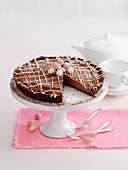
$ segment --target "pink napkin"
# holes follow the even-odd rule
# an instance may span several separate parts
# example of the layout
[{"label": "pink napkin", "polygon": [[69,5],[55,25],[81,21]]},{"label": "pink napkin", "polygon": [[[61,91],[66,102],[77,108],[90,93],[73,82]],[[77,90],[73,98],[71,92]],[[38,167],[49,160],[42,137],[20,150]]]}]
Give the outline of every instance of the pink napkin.
[{"label": "pink napkin", "polygon": [[[78,130],[75,134],[76,135],[93,131],[100,127],[100,126],[108,120],[112,120],[112,124],[108,127],[110,128],[110,127],[115,129],[115,131],[99,134],[97,134],[96,139],[93,141],[89,143],[85,141],[79,140],[72,140],[68,138],[56,139],[50,138],[45,136],[40,133],[39,128],[40,124],[49,120],[49,112],[28,108],[24,108],[19,110],[14,137],[13,144],[14,147],[19,148],[35,149],[36,148],[78,148],[99,149],[127,149],[128,147],[128,109],[118,109],[102,110],[97,116],[92,119],[89,125],[86,129],[82,130]],[[68,119],[72,120],[73,121],[78,125],[79,125],[91,114],[93,110],[84,109],[80,110],[72,111],[68,112]],[[37,130],[33,132],[29,132],[28,130],[27,123],[29,120],[34,120],[34,117],[36,113],[41,113],[42,115],[42,119],[40,120],[35,120],[38,126]]]}]

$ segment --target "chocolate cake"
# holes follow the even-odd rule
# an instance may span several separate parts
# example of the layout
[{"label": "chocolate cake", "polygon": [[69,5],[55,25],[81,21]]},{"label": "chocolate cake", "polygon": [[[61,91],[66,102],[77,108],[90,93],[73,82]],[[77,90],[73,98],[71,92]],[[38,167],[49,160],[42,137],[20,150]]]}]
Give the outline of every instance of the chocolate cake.
[{"label": "chocolate cake", "polygon": [[70,86],[91,96],[94,96],[101,88],[103,84],[105,78],[103,73],[101,69],[94,64],[89,61],[86,61],[82,59],[75,57],[66,56],[60,57],[47,57],[41,56],[41,57],[34,59],[33,59],[27,63],[19,67],[18,67],[14,70],[13,77],[18,88],[21,92],[27,96],[31,97],[31,98],[43,101],[59,103],[63,101],[63,97],[64,85]]}]

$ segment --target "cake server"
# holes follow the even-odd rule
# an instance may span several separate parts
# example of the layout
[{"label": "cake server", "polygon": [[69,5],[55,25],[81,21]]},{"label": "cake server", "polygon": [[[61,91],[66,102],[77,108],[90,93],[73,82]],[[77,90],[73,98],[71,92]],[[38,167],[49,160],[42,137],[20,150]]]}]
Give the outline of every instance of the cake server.
[{"label": "cake server", "polygon": [[91,119],[98,114],[101,110],[101,108],[96,109],[85,121],[81,124],[81,125],[76,128],[77,129],[82,129],[87,127]]}]

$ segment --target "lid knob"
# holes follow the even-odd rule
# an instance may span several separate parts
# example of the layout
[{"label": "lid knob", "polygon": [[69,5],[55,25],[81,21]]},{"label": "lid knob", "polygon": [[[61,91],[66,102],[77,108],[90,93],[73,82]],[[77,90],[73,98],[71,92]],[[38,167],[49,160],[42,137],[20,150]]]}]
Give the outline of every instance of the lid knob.
[{"label": "lid knob", "polygon": [[110,34],[111,33],[106,33],[105,36],[105,40],[109,41],[111,37]]}]

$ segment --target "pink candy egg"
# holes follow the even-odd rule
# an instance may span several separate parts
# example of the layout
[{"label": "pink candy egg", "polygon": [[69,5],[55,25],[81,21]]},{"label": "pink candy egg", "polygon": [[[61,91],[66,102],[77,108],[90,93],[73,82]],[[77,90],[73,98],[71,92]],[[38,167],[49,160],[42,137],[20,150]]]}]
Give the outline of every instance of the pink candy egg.
[{"label": "pink candy egg", "polygon": [[58,63],[62,66],[64,63],[64,61],[60,59],[60,60],[57,61],[57,63]]},{"label": "pink candy egg", "polygon": [[70,63],[69,62],[65,62],[63,65],[64,68],[67,69],[70,67]]},{"label": "pink candy egg", "polygon": [[55,62],[52,64],[52,67],[56,69],[60,69],[61,67],[61,65],[59,63]]},{"label": "pink candy egg", "polygon": [[63,71],[61,72],[65,72],[66,71],[65,68],[62,67],[59,69]]}]

